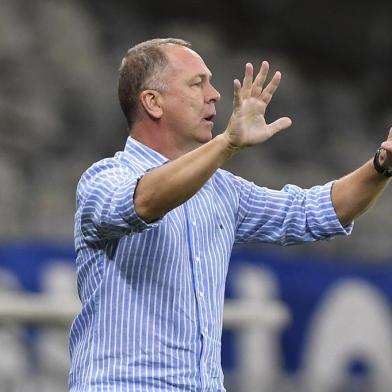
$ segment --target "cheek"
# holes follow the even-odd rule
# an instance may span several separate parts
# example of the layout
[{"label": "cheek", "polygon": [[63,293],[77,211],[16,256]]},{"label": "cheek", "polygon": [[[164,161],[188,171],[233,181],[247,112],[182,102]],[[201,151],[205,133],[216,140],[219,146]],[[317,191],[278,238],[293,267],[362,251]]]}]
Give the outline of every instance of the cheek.
[{"label": "cheek", "polygon": [[[197,115],[198,116],[202,113],[204,105],[204,98],[202,93],[198,91],[196,92],[192,91],[188,94],[183,93],[185,92],[178,93],[177,97],[172,103],[171,107],[181,116],[193,116]],[[179,110],[181,110],[181,113],[178,113]]]},{"label": "cheek", "polygon": [[188,96],[187,102],[186,102],[188,106],[193,112],[197,112],[198,114],[202,112],[204,105],[204,99],[202,95],[200,94],[194,94],[193,96],[189,97]]}]

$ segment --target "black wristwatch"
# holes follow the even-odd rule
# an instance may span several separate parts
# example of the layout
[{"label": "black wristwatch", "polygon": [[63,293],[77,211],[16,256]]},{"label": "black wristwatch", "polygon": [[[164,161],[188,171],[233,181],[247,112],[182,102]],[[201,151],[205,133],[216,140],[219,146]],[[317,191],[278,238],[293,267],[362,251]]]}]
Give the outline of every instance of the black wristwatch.
[{"label": "black wristwatch", "polygon": [[381,148],[378,148],[374,156],[373,163],[375,170],[386,177],[392,177],[392,169],[386,169],[381,166],[379,161],[380,151],[381,153]]}]

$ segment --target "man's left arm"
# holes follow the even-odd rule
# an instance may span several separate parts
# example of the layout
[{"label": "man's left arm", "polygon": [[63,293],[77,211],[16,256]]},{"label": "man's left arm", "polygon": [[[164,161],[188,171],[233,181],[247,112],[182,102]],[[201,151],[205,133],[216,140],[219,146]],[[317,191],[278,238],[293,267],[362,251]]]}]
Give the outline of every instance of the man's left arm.
[{"label": "man's left arm", "polygon": [[[335,182],[332,189],[332,203],[341,224],[345,226],[369,209],[383,192],[390,181],[390,177],[376,171],[373,158],[358,169]],[[390,170],[392,170],[392,129],[391,127],[387,140],[381,144],[381,148],[378,160],[380,168]]]}]

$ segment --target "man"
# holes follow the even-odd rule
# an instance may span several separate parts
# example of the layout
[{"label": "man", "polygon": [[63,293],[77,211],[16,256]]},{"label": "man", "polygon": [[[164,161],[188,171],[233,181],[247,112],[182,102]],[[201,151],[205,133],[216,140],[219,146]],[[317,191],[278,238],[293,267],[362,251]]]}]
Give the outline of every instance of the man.
[{"label": "man", "polygon": [[95,164],[84,173],[78,185],[75,233],[77,260],[78,287],[83,309],[73,323],[70,339],[71,359],[70,389],[74,392],[87,391],[224,391],[220,359],[220,346],[225,280],[231,250],[234,243],[255,241],[276,243],[284,245],[324,239],[351,232],[351,221],[364,212],[386,188],[392,165],[392,131],[374,158],[354,172],[334,182],[304,190],[292,185],[276,191],[260,187],[220,169],[224,162],[242,149],[263,142],[292,124],[285,116],[268,125],[263,115],[279,84],[281,76],[277,71],[265,87],[269,65],[264,61],[254,79],[252,64],[246,64],[244,81],[234,80],[233,112],[226,130],[214,138],[211,133],[219,94],[210,83],[211,73],[201,58],[185,41],[173,39],[157,39],[142,43],[129,50],[120,67],[119,88],[120,103],[128,122],[130,133],[124,151]]}]

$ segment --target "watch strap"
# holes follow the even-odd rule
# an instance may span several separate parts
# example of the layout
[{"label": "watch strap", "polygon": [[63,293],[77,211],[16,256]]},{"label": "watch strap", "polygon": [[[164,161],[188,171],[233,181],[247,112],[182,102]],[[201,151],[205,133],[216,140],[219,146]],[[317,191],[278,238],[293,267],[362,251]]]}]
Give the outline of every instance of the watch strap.
[{"label": "watch strap", "polygon": [[379,161],[379,157],[381,152],[381,148],[378,148],[374,156],[373,163],[375,170],[386,177],[392,177],[392,169],[386,169],[381,166]]}]

